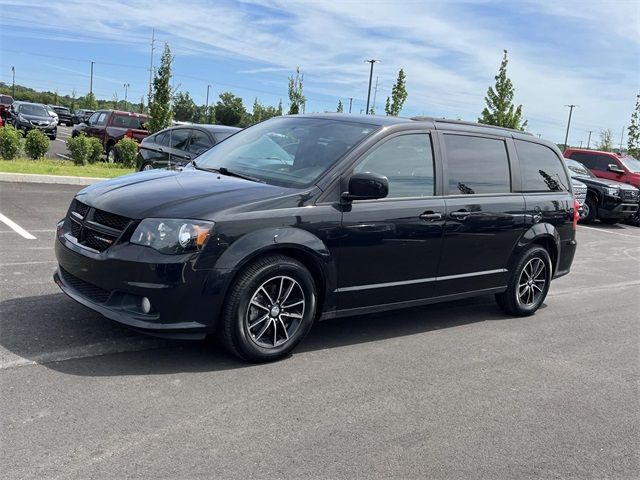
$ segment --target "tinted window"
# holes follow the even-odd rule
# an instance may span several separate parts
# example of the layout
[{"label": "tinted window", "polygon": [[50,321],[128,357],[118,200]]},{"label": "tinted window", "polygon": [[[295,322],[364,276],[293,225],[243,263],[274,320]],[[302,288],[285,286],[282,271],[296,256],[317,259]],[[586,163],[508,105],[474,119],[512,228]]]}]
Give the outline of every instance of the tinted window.
[{"label": "tinted window", "polygon": [[153,142],[161,146],[168,146],[169,144],[169,136],[167,132],[163,132],[158,134],[154,136]]},{"label": "tinted window", "polygon": [[577,161],[581,163],[590,169],[593,169],[596,163],[596,155],[589,154],[587,153],[575,152],[570,155],[570,158]]},{"label": "tinted window", "polygon": [[143,129],[143,125],[147,118],[126,115],[116,114],[112,122],[112,126],[130,129]]},{"label": "tinted window", "polygon": [[184,129],[178,129],[168,130],[165,134],[169,140],[169,147],[181,150],[185,150],[190,136],[191,130],[182,128]]},{"label": "tinted window", "polygon": [[448,190],[448,195],[495,193],[507,193],[511,191],[510,171],[506,148],[504,141],[489,138],[444,134],[449,179]]},{"label": "tinted window", "polygon": [[543,145],[530,142],[515,140],[516,148],[520,162],[520,166],[522,185],[522,191],[528,192],[545,191],[568,191],[568,179],[562,164],[562,160],[549,148]]},{"label": "tinted window", "polygon": [[193,130],[192,133],[191,139],[189,144],[188,151],[195,154],[199,154],[208,149],[213,145],[211,140],[207,134],[199,130]]},{"label": "tinted window", "polygon": [[47,110],[42,105],[36,104],[21,104],[18,108],[19,112],[26,115],[40,116],[47,117],[48,115]]},{"label": "tinted window", "polygon": [[93,113],[88,120],[92,125],[96,123],[97,120],[99,115],[100,115],[100,112],[95,112],[97,113]]},{"label": "tinted window", "polygon": [[433,157],[430,137],[427,133],[398,136],[387,141],[365,157],[355,168],[354,172],[369,172],[379,174],[387,177],[389,182],[389,198],[432,196],[434,192],[434,178]]},{"label": "tinted window", "polygon": [[268,183],[289,187],[304,187],[312,184],[327,170],[357,144],[379,127],[375,125],[365,124],[327,118],[291,117],[277,117],[260,123],[236,133],[200,156],[197,167],[208,168],[224,167],[255,177]]},{"label": "tinted window", "polygon": [[596,178],[594,174],[582,164],[574,160],[568,159],[566,162],[567,166],[570,171],[572,176],[580,176],[592,178]]},{"label": "tinted window", "polygon": [[593,169],[601,171],[607,171],[608,169],[608,165],[612,164],[616,164],[615,160],[612,158],[608,156],[604,155],[597,155],[595,164],[593,168]]}]

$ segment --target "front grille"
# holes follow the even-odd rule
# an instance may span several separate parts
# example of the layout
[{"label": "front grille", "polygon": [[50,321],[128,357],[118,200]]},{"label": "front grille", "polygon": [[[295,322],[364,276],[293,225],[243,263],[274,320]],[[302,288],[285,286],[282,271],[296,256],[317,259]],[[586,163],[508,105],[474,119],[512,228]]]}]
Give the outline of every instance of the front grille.
[{"label": "front grille", "polygon": [[103,252],[117,241],[130,223],[130,219],[125,217],[101,210],[96,209],[76,200],[74,200],[67,219],[70,235],[76,239],[77,243],[99,252]]},{"label": "front grille", "polygon": [[97,303],[103,303],[107,301],[110,295],[110,292],[83,280],[71,274],[61,267],[60,268],[60,272],[64,283],[83,296]]},{"label": "front grille", "polygon": [[588,189],[584,186],[573,185],[573,191],[575,199],[581,204],[586,200],[587,190]]},{"label": "front grille", "polygon": [[638,190],[622,190],[622,196],[623,200],[632,201],[638,201],[640,196]]}]

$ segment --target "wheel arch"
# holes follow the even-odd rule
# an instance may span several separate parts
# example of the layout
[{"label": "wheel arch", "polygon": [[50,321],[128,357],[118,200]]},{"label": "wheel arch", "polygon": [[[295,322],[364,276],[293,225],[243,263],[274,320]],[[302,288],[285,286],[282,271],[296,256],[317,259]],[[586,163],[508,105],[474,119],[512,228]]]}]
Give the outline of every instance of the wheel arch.
[{"label": "wheel arch", "polygon": [[538,245],[546,249],[551,259],[552,267],[552,276],[557,271],[558,267],[560,248],[560,237],[559,233],[554,226],[548,223],[540,223],[531,226],[521,237],[514,252],[511,257],[509,264],[510,271],[512,266],[522,252],[531,245]]}]

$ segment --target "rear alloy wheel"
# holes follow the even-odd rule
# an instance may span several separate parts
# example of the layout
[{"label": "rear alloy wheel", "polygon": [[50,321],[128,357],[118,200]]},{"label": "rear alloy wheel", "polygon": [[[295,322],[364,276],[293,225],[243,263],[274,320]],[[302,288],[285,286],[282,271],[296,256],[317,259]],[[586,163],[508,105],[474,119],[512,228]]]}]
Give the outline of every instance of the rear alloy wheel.
[{"label": "rear alloy wheel", "polygon": [[108,147],[107,152],[107,162],[111,164],[116,163],[117,161],[117,153],[116,149],[114,145],[112,145]]},{"label": "rear alloy wheel", "polygon": [[149,162],[145,162],[140,169],[140,171],[147,171],[152,170],[154,169],[153,165]]},{"label": "rear alloy wheel", "polygon": [[549,290],[552,274],[551,259],[545,248],[535,245],[526,250],[521,256],[510,275],[507,290],[502,293],[496,295],[496,301],[503,311],[508,314],[518,316],[526,316],[534,314],[543,302]]},{"label": "rear alloy wheel", "polygon": [[312,276],[303,264],[289,257],[282,255],[267,255],[256,260],[242,271],[232,286],[226,301],[223,315],[219,329],[223,345],[232,353],[245,361],[262,362],[278,360],[286,356],[307,334],[313,323],[316,311],[317,297],[315,283]]}]

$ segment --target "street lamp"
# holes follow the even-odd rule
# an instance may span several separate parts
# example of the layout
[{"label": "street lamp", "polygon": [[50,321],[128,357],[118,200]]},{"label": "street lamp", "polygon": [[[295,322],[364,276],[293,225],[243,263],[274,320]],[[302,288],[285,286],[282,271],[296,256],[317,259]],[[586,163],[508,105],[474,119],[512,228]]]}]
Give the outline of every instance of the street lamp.
[{"label": "street lamp", "polygon": [[124,99],[125,109],[127,105],[127,97],[128,89],[130,86],[130,84],[128,83],[124,83],[124,88],[125,92]]},{"label": "street lamp", "polygon": [[15,100],[15,67],[13,66],[11,67],[12,73],[12,78],[13,76],[12,83],[12,96]]},{"label": "street lamp", "polygon": [[375,63],[379,62],[378,60],[372,59],[371,60],[367,60],[363,61],[366,63],[370,63],[370,71],[368,89],[367,101],[365,114],[369,115],[370,96],[371,92],[372,80],[373,71],[373,67]]},{"label": "street lamp", "polygon": [[569,107],[570,109],[568,120],[566,133],[565,138],[563,151],[566,150],[567,146],[568,137],[570,125],[572,114],[573,108],[578,106],[579,105],[570,104],[569,105],[565,105],[565,107]]}]

